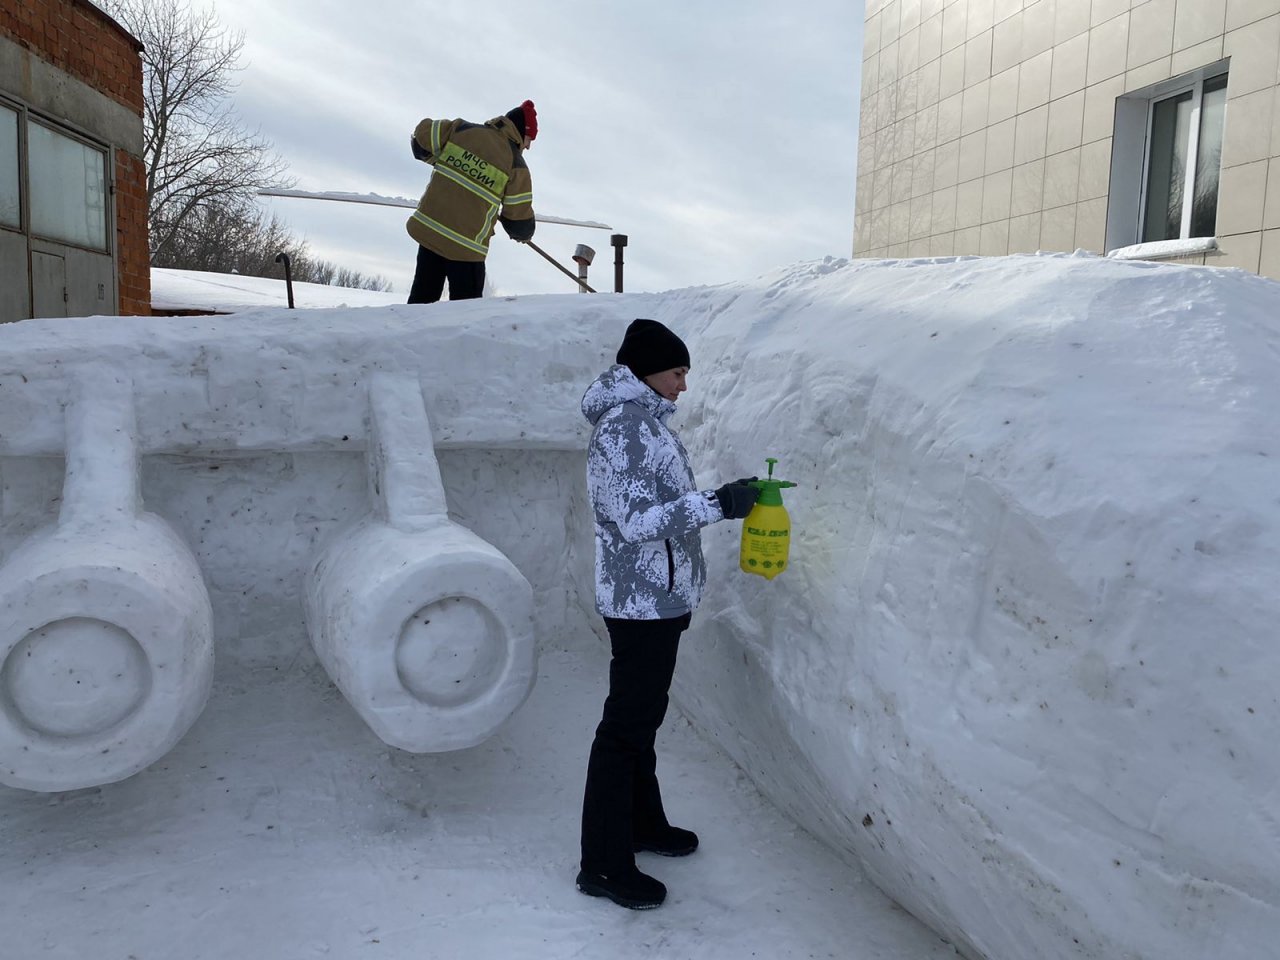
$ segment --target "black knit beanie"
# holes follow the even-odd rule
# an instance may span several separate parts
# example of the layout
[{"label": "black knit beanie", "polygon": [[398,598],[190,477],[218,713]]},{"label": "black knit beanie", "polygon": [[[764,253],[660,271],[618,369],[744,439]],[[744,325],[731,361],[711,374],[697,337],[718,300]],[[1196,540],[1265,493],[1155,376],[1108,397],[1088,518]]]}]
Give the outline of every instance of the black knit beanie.
[{"label": "black knit beanie", "polygon": [[684,342],[666,326],[654,319],[635,319],[628,327],[621,346],[617,353],[616,362],[628,366],[638,379],[649,375],[678,367],[690,367],[690,355]]}]

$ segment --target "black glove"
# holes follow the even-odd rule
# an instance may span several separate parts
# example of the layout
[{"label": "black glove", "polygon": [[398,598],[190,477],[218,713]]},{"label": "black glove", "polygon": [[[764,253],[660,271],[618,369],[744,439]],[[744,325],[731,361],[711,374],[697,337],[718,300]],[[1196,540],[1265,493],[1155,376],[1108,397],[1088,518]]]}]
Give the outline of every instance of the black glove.
[{"label": "black glove", "polygon": [[758,499],[760,491],[741,480],[723,485],[714,492],[725,519],[741,519],[747,516]]},{"label": "black glove", "polygon": [[531,240],[534,234],[536,226],[536,221],[533,217],[521,220],[515,220],[500,216],[499,221],[509,237],[516,242],[527,242]]},{"label": "black glove", "polygon": [[424,162],[428,162],[431,156],[430,152],[421,147],[417,141],[415,136],[411,136],[411,147],[414,158]]}]

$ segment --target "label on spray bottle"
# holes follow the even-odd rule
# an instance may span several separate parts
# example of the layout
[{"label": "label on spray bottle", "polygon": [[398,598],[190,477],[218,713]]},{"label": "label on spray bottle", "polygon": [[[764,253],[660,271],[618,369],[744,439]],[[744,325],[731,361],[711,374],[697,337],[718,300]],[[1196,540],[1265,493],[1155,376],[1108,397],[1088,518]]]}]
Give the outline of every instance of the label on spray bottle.
[{"label": "label on spray bottle", "polygon": [[744,522],[740,548],[740,568],[745,572],[756,574],[772,579],[786,567],[788,560],[790,533],[789,515],[782,503],[780,491],[783,487],[794,487],[794,483],[772,479],[772,472],[776,459],[768,457],[769,479],[752,482],[760,491],[760,497]]}]

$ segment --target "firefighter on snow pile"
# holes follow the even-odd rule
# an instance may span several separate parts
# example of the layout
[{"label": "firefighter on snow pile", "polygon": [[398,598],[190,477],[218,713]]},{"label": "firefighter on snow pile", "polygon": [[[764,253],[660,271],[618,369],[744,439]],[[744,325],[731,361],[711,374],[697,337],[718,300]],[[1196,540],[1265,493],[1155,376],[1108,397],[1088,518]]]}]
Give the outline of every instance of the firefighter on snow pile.
[{"label": "firefighter on snow pile", "polygon": [[419,245],[415,275],[408,303],[433,303],[440,299],[447,278],[451,301],[482,296],[489,240],[499,219],[511,239],[522,242],[531,240],[535,230],[531,178],[522,154],[537,136],[537,117],[533,102],[527,99],[520,106],[481,125],[463,120],[421,120],[410,141],[415,158],[431,164],[435,169],[415,212],[406,223],[408,232]]}]

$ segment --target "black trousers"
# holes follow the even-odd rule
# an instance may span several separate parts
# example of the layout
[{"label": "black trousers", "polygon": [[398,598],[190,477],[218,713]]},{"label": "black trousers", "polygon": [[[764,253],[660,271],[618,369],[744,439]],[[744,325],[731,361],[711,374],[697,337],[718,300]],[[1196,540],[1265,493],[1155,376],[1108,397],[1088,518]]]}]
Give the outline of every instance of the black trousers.
[{"label": "black trousers", "polygon": [[441,298],[446,279],[449,285],[449,300],[473,299],[482,297],[485,278],[485,263],[481,261],[452,261],[424,247],[419,246],[414,279],[407,303],[413,304],[438,302]]},{"label": "black trousers", "polygon": [[581,868],[590,872],[608,874],[634,868],[634,839],[668,827],[656,773],[655,736],[666,714],[680,636],[690,623],[690,614],[681,617],[662,620],[632,620],[605,618],[612,646],[609,691],[590,751],[582,815]]}]

